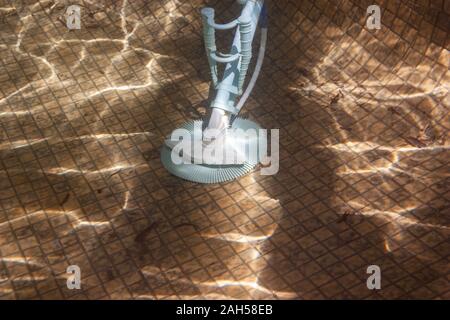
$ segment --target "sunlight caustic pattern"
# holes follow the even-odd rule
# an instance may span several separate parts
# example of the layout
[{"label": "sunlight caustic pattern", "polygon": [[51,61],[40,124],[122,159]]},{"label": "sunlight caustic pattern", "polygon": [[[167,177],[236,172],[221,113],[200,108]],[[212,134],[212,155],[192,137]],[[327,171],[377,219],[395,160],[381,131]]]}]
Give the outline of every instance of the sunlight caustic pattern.
[{"label": "sunlight caustic pattern", "polygon": [[[159,150],[167,134],[184,122],[204,116],[208,107],[209,71],[202,42],[200,9],[207,5],[215,8],[220,21],[232,20],[240,9],[234,0],[156,1],[131,0],[70,1],[81,6],[81,30],[67,30],[64,14],[68,4],[63,0],[20,1],[0,0],[0,299],[118,299],[201,299],[448,298],[450,190],[449,163],[449,93],[448,25],[450,8],[441,2],[374,1],[383,8],[381,30],[365,29],[365,9],[359,1],[268,1],[269,33],[266,58],[258,81],[243,113],[266,128],[280,128],[280,172],[274,176],[261,176],[257,169],[239,180],[220,185],[199,185],[177,179],[166,172],[159,161]],[[375,263],[382,269],[382,291],[372,291],[366,288],[366,267]],[[69,290],[66,285],[68,265],[78,265],[82,271],[81,290]],[[224,33],[217,34],[219,47],[231,42]]]}]

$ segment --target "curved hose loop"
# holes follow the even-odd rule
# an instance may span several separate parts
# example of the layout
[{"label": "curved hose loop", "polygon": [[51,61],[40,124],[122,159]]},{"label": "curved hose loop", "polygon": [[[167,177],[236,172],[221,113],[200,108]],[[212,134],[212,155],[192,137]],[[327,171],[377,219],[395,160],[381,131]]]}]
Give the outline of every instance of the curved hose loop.
[{"label": "curved hose loop", "polygon": [[[217,62],[222,63],[229,63],[237,60],[240,58],[240,54],[239,53],[232,55],[225,55],[218,52],[211,52],[210,55],[211,59],[212,59]],[[219,53],[222,56],[218,56]]]},{"label": "curved hose loop", "polygon": [[215,23],[213,19],[211,18],[210,17],[207,21],[208,25],[213,28],[217,30],[227,30],[235,28],[238,24],[238,20],[236,19],[226,24],[219,24]]},{"label": "curved hose loop", "polygon": [[236,106],[237,113],[232,117],[230,125],[234,122],[243,106],[249,97],[254,88],[255,85],[261,70],[265,54],[267,40],[268,28],[268,17],[266,4],[264,4],[261,11],[261,35],[260,46],[257,60],[254,72],[246,89]]},{"label": "curved hose loop", "polygon": [[238,19],[236,19],[228,23],[224,24],[219,24],[215,23],[214,16],[214,9],[212,8],[206,7],[201,10],[201,12],[205,19],[205,23],[211,28],[218,30],[227,30],[235,28],[238,24]]}]

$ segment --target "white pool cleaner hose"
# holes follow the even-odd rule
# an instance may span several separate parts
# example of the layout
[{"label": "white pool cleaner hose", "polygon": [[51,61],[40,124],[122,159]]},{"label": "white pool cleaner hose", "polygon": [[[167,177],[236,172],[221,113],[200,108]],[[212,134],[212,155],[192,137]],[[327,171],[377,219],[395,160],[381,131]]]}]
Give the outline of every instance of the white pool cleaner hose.
[{"label": "white pool cleaner hose", "polygon": [[255,85],[261,70],[265,55],[267,39],[268,30],[267,23],[267,12],[266,5],[264,5],[261,12],[261,35],[260,46],[257,60],[254,72],[246,89],[235,108],[238,110],[238,114],[236,114],[232,121],[237,117],[244,104],[245,104],[254,88]]}]

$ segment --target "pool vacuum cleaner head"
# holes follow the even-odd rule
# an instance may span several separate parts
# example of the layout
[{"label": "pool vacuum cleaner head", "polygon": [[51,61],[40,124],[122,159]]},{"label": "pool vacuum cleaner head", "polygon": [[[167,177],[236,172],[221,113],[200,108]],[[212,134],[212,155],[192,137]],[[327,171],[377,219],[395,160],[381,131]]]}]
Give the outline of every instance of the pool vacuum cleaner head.
[{"label": "pool vacuum cleaner head", "polygon": [[[166,139],[161,152],[161,160],[165,168],[173,174],[186,180],[201,183],[218,183],[233,180],[251,171],[260,161],[259,151],[267,148],[267,137],[260,134],[261,127],[252,121],[238,117],[239,112],[253,89],[262,65],[267,37],[267,17],[265,8],[262,0],[238,0],[243,7],[241,14],[238,18],[227,24],[216,24],[214,20],[214,8],[205,8],[201,10],[203,21],[203,33],[206,51],[210,68],[215,96],[210,106],[211,110],[208,120],[190,121],[175,131]],[[261,43],[255,70],[245,91],[242,90],[252,55],[252,43],[258,21],[261,15]],[[217,51],[215,41],[215,30],[228,30],[236,29],[234,40],[229,54],[224,54]],[[225,64],[221,82],[218,73],[218,63]]]}]

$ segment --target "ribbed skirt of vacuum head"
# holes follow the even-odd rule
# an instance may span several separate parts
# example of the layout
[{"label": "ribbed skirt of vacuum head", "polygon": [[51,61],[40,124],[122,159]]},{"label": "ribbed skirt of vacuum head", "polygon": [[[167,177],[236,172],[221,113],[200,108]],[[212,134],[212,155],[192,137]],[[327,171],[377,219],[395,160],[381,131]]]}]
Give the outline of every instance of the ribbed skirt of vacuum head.
[{"label": "ribbed skirt of vacuum head", "polygon": [[[248,173],[259,163],[248,156],[243,164],[235,165],[217,165],[195,164],[174,164],[171,158],[171,154],[172,150],[164,144],[161,151],[161,160],[165,168],[174,175],[186,180],[199,183],[209,183],[207,184],[219,183],[233,180]],[[233,122],[233,128],[248,129],[261,129],[255,122],[246,119],[238,118]],[[201,124],[203,121],[197,120],[195,121],[190,121],[181,126],[181,128],[186,129],[192,132],[196,124]]]}]

